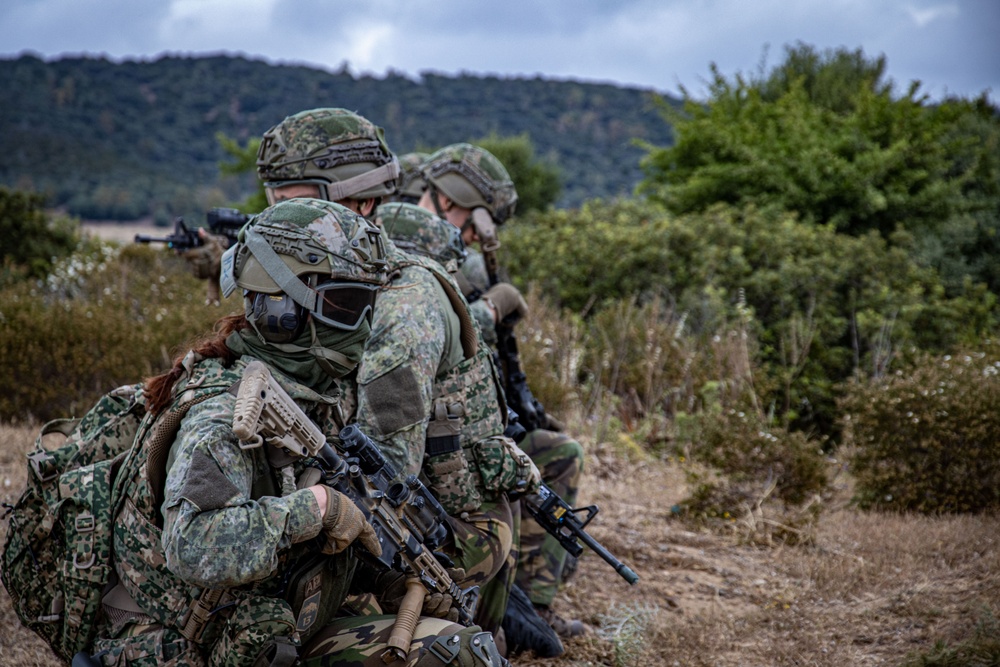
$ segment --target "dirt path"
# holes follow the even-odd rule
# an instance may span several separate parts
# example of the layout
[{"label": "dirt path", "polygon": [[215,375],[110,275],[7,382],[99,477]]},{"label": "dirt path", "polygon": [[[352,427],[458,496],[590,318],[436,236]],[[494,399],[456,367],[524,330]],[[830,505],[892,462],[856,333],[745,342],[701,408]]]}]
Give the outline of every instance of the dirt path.
[{"label": "dirt path", "polygon": [[[929,650],[939,638],[954,644],[972,636],[977,621],[1000,618],[1000,524],[996,516],[931,518],[859,513],[841,508],[822,515],[814,546],[763,548],[740,545],[734,537],[691,530],[670,510],[684,495],[684,475],[676,466],[658,462],[627,464],[611,456],[591,453],[580,500],[602,507],[590,530],[601,543],[638,573],[641,581],[631,587],[593,554],[583,556],[577,573],[556,600],[558,611],[583,619],[592,628],[588,635],[566,642],[566,653],[560,658],[543,660],[521,655],[512,661],[521,667],[606,665],[616,667],[640,665],[727,666],[813,665],[835,667],[850,665],[897,665],[911,652]],[[59,665],[42,642],[18,623],[5,592],[0,592],[0,665],[47,666]],[[0,425],[0,498],[12,503],[24,482],[23,456],[34,438],[34,429]]]}]

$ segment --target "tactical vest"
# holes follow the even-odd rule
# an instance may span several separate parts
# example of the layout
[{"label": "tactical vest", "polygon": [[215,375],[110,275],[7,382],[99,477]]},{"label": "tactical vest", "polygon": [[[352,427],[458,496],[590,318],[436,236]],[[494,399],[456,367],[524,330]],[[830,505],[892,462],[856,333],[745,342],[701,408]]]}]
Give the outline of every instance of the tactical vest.
[{"label": "tactical vest", "polygon": [[421,256],[408,255],[405,259],[396,261],[395,267],[420,266],[431,272],[447,295],[450,306],[458,316],[460,325],[459,340],[463,350],[462,361],[451,368],[440,369],[434,381],[434,394],[422,469],[428,483],[448,512],[455,515],[478,509],[483,502],[495,502],[504,493],[517,489],[520,481],[526,478],[530,460],[510,439],[502,436],[506,423],[507,407],[501,382],[490,350],[481,340],[478,326],[471,317],[468,305],[451,276],[439,263]]},{"label": "tactical vest", "polygon": [[[347,551],[335,557],[323,556],[308,540],[282,552],[275,574],[265,580],[227,590],[203,588],[183,582],[168,569],[162,545],[162,518],[160,514],[168,454],[179,424],[168,424],[176,413],[184,414],[195,404],[234,390],[241,378],[242,362],[228,370],[215,360],[202,361],[190,355],[185,361],[186,372],[174,386],[172,406],[155,417],[148,415],[141,425],[136,445],[124,464],[115,489],[116,517],[113,539],[115,569],[119,580],[117,605],[113,594],[106,608],[113,636],[124,623],[157,624],[165,628],[162,643],[186,658],[185,664],[249,665],[265,650],[287,656],[288,664],[295,659],[295,647],[324,625],[342,603],[355,566]],[[264,448],[252,450],[257,471],[252,493],[255,499],[265,495],[279,495],[280,482],[276,482]],[[99,641],[95,647],[114,648],[117,640]]]}]

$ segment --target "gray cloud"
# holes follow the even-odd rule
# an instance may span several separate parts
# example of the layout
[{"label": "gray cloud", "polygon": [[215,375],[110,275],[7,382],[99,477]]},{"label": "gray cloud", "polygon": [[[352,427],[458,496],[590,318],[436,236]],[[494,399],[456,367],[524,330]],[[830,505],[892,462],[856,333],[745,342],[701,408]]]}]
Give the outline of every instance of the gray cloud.
[{"label": "gray cloud", "polygon": [[279,62],[305,63],[332,69],[347,61],[355,72],[382,74],[390,69],[415,75],[422,71],[535,76],[614,82],[675,93],[681,83],[698,96],[712,61],[726,74],[755,72],[766,52],[768,65],[781,61],[784,47],[799,41],[821,48],[862,48],[868,56],[886,55],[889,75],[904,88],[910,80],[921,79],[924,91],[939,99],[943,94],[974,95],[992,87],[994,101],[1000,93],[1000,3],[990,0],[760,0],[748,3],[735,0],[559,0],[486,3],[457,0],[368,0],[362,4],[313,0],[6,0],[0,23],[0,44],[6,57],[28,49],[48,57],[66,53],[106,54],[111,57],[152,57],[162,53],[238,53]]}]

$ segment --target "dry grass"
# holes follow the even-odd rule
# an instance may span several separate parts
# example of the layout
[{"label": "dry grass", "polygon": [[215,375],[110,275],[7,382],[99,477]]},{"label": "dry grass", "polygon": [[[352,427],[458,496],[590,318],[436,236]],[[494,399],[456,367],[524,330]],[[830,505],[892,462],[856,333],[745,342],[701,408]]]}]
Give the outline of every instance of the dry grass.
[{"label": "dry grass", "polygon": [[[898,665],[913,651],[928,651],[939,639],[954,644],[971,636],[975,625],[987,612],[1000,617],[1000,521],[994,516],[919,517],[836,510],[820,517],[814,545],[765,549],[739,544],[737,538],[687,530],[670,510],[685,494],[683,472],[674,465],[652,460],[625,460],[607,448],[587,442],[589,457],[581,500],[602,506],[590,532],[641,576],[638,584],[630,587],[593,554],[584,556],[577,573],[557,599],[558,611],[584,619],[595,630],[584,637],[566,642],[566,655],[548,661],[520,655],[513,662],[520,667],[606,665],[616,667],[639,665],[727,666],[754,665]],[[59,664],[40,640],[19,625],[5,592],[0,592],[0,665],[51,666]],[[5,503],[16,499],[24,482],[23,454],[30,448],[37,426],[0,425],[0,496]]]}]

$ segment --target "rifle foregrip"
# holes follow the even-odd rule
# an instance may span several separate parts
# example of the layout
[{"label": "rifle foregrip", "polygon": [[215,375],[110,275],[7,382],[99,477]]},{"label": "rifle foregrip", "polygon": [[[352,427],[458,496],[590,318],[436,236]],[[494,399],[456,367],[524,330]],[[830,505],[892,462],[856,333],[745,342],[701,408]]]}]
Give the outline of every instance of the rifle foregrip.
[{"label": "rifle foregrip", "polygon": [[384,662],[389,663],[395,660],[405,660],[410,648],[423,604],[423,601],[427,591],[417,577],[410,577],[406,583],[407,589],[401,602],[394,625],[387,643],[389,647],[382,656]]}]

